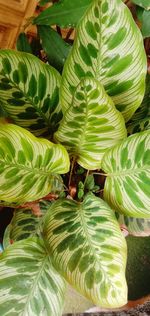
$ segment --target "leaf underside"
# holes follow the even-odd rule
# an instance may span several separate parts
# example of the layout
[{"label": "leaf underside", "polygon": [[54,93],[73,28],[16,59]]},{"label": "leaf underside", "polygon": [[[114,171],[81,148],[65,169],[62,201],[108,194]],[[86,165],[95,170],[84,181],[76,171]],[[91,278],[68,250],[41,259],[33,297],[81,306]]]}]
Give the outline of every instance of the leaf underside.
[{"label": "leaf underside", "polygon": [[125,240],[120,230],[116,219],[113,212],[105,202],[92,194],[88,194],[82,203],[78,203],[74,201],[62,199],[54,203],[51,208],[50,213],[46,215],[44,229],[44,235],[49,244],[51,254],[54,265],[67,281],[81,293],[89,299],[93,301],[93,303],[102,307],[118,307],[125,304],[127,297],[125,276],[126,254],[126,245]]},{"label": "leaf underside", "polygon": [[58,129],[59,122],[62,118],[62,113],[59,98],[60,76],[58,72],[52,67],[42,62],[36,57],[30,54],[26,53],[8,50],[0,50],[0,98],[3,103],[2,106],[14,123],[31,131],[34,135],[52,138],[53,133]]},{"label": "leaf underside", "polygon": [[79,83],[82,77],[89,76],[95,78],[102,83],[109,96],[111,96],[118,110],[121,111],[126,121],[128,121],[139,106],[140,106],[144,93],[145,78],[147,69],[146,57],[143,45],[143,40],[140,32],[135,23],[127,6],[120,0],[109,1],[107,0],[94,0],[92,4],[80,22],[77,29],[76,36],[73,47],[69,55],[64,67],[60,97],[64,113],[70,105],[72,101],[72,94]]},{"label": "leaf underside", "polygon": [[102,85],[96,80],[92,78],[86,78],[81,80],[73,96],[72,104],[66,112],[58,130],[54,136],[57,141],[62,143],[67,149],[70,155],[76,158],[79,165],[87,169],[93,170],[101,167],[101,161],[105,152],[108,148],[112,147],[126,137],[127,134],[123,117],[116,109],[110,97],[106,93]]},{"label": "leaf underside", "polygon": [[45,196],[51,191],[55,177],[59,174],[68,172],[70,164],[68,154],[62,145],[56,145],[45,139],[38,139],[28,131],[22,128],[12,124],[0,125],[0,200],[11,203],[15,202],[21,205],[26,202],[33,201]]},{"label": "leaf underside", "polygon": [[119,145],[117,145],[112,149],[107,151],[104,156],[102,164],[102,168],[108,175],[106,179],[104,190],[104,198],[113,209],[124,214],[128,216],[140,218],[150,218],[150,150],[150,130],[148,130],[143,132],[135,134],[129,137],[125,140]]},{"label": "leaf underside", "polygon": [[1,315],[10,316],[30,315],[35,316],[61,316],[62,312],[65,290],[65,284],[63,280],[53,267],[49,256],[48,255],[45,247],[43,241],[37,238],[30,238],[24,241],[18,242],[7,248],[0,257],[0,299]]}]

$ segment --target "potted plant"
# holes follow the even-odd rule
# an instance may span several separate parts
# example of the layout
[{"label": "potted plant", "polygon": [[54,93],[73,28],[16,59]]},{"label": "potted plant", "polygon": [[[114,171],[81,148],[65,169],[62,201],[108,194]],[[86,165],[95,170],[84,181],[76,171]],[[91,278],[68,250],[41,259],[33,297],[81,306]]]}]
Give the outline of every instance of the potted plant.
[{"label": "potted plant", "polygon": [[[62,75],[53,67],[42,62],[32,54],[8,50],[0,50],[0,99],[2,108],[11,123],[3,122],[0,126],[0,206],[15,208],[13,218],[4,235],[3,242],[5,250],[0,258],[0,305],[2,315],[61,315],[63,310],[66,281],[96,305],[106,308],[119,308],[127,303],[127,287],[125,275],[127,256],[126,240],[120,229],[136,230],[140,223],[149,219],[150,198],[149,194],[150,134],[148,127],[149,117],[142,117],[138,125],[138,132],[134,134],[137,114],[149,113],[146,101],[147,91],[144,99],[147,62],[141,33],[135,23],[127,6],[120,0],[106,1],[93,0],[90,4],[77,26],[75,39],[64,66]],[[33,23],[39,23],[37,17]],[[147,88],[149,84],[149,77],[147,77]]]}]

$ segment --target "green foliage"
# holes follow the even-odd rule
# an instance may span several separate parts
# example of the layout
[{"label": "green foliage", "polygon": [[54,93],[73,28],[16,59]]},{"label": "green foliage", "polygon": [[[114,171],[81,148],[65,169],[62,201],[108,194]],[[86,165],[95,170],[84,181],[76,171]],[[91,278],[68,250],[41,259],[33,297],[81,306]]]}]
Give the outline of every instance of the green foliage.
[{"label": "green foliage", "polygon": [[118,221],[120,225],[123,229],[126,229],[129,234],[129,235],[136,236],[140,236],[144,237],[146,236],[150,236],[150,219],[140,218],[135,218],[122,215],[118,213],[117,214]]},{"label": "green foliage", "polygon": [[37,136],[47,136],[52,139],[53,132],[57,130],[59,123],[62,118],[62,113],[58,93],[60,85],[60,75],[55,69],[43,63],[34,56],[30,54],[17,52],[8,50],[1,50],[0,55],[0,90],[1,100],[3,103],[3,107],[15,124],[17,124],[29,130]]},{"label": "green foliage", "polygon": [[[108,148],[112,147],[126,137],[126,130],[124,121],[122,115],[116,109],[112,101],[105,91],[102,85],[98,81],[93,78],[85,78],[80,81],[80,83],[75,91],[70,108],[66,112],[58,130],[55,134],[55,139],[66,147],[70,155],[76,158],[78,164],[87,169],[92,170],[100,168],[103,155]],[[103,138],[101,137],[103,132]]]},{"label": "green foliage", "polygon": [[87,11],[84,17],[78,25],[73,48],[70,53],[65,64],[63,73],[60,97],[64,113],[70,106],[72,102],[72,95],[76,89],[82,77],[90,76],[95,78],[103,84],[105,89],[109,96],[111,96],[117,108],[123,115],[126,121],[130,119],[142,101],[144,92],[144,83],[147,65],[145,55],[143,48],[143,39],[131,16],[130,12],[121,0],[115,0],[110,3],[106,1],[95,0]]},{"label": "green foliage", "polygon": [[58,25],[63,28],[72,26],[73,27],[76,25],[83,15],[88,7],[92,2],[92,0],[78,0],[74,1],[66,0],[60,0],[59,2],[54,4],[50,7],[46,9],[38,16],[33,20],[33,24],[42,25]]},{"label": "green foliage", "polygon": [[22,52],[32,53],[32,50],[27,37],[25,33],[20,33],[18,37],[16,46],[18,51],[24,51]]},{"label": "green foliage", "polygon": [[139,6],[145,8],[143,9],[149,10],[150,8],[150,1],[148,0],[132,0],[132,2]]},{"label": "green foliage", "polygon": [[9,124],[5,125],[0,125],[0,172],[1,176],[0,191],[0,199],[10,203],[15,202],[20,204],[38,199],[48,194],[51,190],[53,181],[57,174],[61,174],[69,171],[69,160],[68,155],[65,149],[62,145],[56,145],[45,139],[38,139],[29,132],[13,124]]},{"label": "green foliage", "polygon": [[63,303],[65,291],[65,284],[63,280],[54,268],[51,262],[51,259],[42,240],[34,237],[21,242],[17,242],[13,245],[7,248],[0,258],[0,272],[1,276],[0,281],[0,300],[1,314],[6,316],[9,315],[15,316],[24,315],[51,315],[61,316],[62,314]]},{"label": "green foliage", "polygon": [[126,284],[124,275],[126,260],[126,244],[115,218],[114,213],[106,203],[92,194],[88,194],[82,203],[65,199],[57,201],[52,205],[51,212],[46,216],[44,228],[44,235],[49,244],[51,254],[52,254],[54,265],[67,281],[80,291],[84,295],[98,305],[103,306],[108,306],[117,307],[126,302]]},{"label": "green foliage", "polygon": [[150,218],[150,195],[149,191],[150,175],[150,130],[135,134],[129,137],[118,145],[107,151],[103,159],[102,165],[102,169],[108,174],[105,185],[104,190],[104,198],[107,202],[115,210],[126,215],[133,217],[146,218]]},{"label": "green foliage", "polygon": [[66,43],[60,36],[59,34],[50,27],[45,25],[41,25],[39,26],[38,27],[38,31],[42,44],[42,46],[47,55],[49,64],[54,67],[61,73],[66,59],[70,50],[71,46]]},{"label": "green foliage", "polygon": [[[61,72],[63,68],[62,78],[56,69],[28,53],[5,50],[0,50],[0,106],[8,120],[1,119],[0,132],[0,205],[10,206],[15,209],[13,218],[5,233],[3,245],[5,249],[0,259],[0,309],[3,316],[35,315],[62,316],[65,285],[64,279],[94,303],[103,307],[119,307],[127,303],[127,289],[125,275],[127,255],[125,239],[120,229],[118,222],[134,234],[147,234],[150,217],[150,195],[149,191],[150,175],[150,152],[149,103],[150,88],[148,76],[145,96],[146,59],[142,37],[126,5],[120,0],[94,0],[74,1],[62,0],[43,11],[34,21],[37,25],[41,41],[49,62]],[[74,25],[79,21],[72,49],[54,30],[49,27],[53,24],[66,25]],[[19,40],[18,49],[30,51],[25,35],[21,34]],[[38,204],[41,216],[36,217],[34,207]],[[115,215],[116,211],[120,213],[118,221]],[[48,0],[42,0],[39,4],[44,5]],[[136,133],[127,139],[127,134]],[[50,202],[43,202],[48,198]]]}]

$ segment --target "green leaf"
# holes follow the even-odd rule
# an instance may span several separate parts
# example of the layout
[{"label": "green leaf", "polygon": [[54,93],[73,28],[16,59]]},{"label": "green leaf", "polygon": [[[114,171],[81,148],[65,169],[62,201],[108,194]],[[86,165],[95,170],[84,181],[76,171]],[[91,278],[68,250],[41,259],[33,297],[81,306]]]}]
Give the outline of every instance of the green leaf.
[{"label": "green leaf", "polygon": [[137,5],[146,9],[147,10],[149,10],[150,8],[150,0],[132,0],[133,3]]},{"label": "green leaf", "polygon": [[8,50],[0,50],[0,99],[3,103],[3,107],[12,119],[14,123],[29,130],[37,136],[48,136],[48,138],[52,138],[53,133],[58,129],[59,122],[62,118],[62,113],[59,98],[60,75],[54,68],[41,62],[38,58],[30,54]]},{"label": "green leaf", "polygon": [[142,20],[142,29],[141,27],[142,34],[144,38],[150,37],[150,11],[143,10],[145,11],[143,11]]},{"label": "green leaf", "polygon": [[38,199],[48,194],[52,190],[54,178],[59,174],[68,172],[70,164],[68,155],[65,149],[62,145],[56,145],[45,139],[38,139],[29,132],[20,127],[10,124],[5,125],[0,125],[0,172],[1,176],[0,187],[0,200],[2,200],[11,203],[15,202],[21,205],[26,202],[33,201]]},{"label": "green leaf", "polygon": [[61,316],[62,314],[65,290],[65,285],[64,281],[56,271],[52,265],[51,260],[48,254],[43,241],[37,238],[30,238],[24,241],[18,242],[6,249],[0,257],[0,305],[1,315],[10,316],[30,315],[34,316],[40,315]]},{"label": "green leaf", "polygon": [[107,151],[104,156],[102,164],[102,168],[107,174],[104,190],[104,198],[112,208],[117,211],[124,214],[132,217],[143,218],[150,218],[150,192],[149,188],[150,180],[150,130],[144,132],[138,133],[129,137],[125,140],[111,149]]},{"label": "green leaf", "polygon": [[95,180],[93,175],[89,175],[85,181],[85,189],[89,190],[93,190],[95,186]]},{"label": "green leaf", "polygon": [[42,225],[44,220],[44,216],[49,208],[50,208],[52,201],[44,201],[44,200],[39,202],[40,209],[41,215],[34,215],[31,208],[22,208],[18,209],[18,208],[14,210],[13,217],[10,223],[7,227],[4,234],[3,243],[4,249],[8,247],[11,243],[25,239],[26,239],[33,236],[41,236],[42,229]]},{"label": "green leaf", "polygon": [[71,46],[65,42],[57,32],[50,27],[45,25],[43,26],[38,26],[38,31],[42,44],[42,46],[47,55],[49,64],[55,68],[61,73],[66,59],[70,50]]},{"label": "green leaf", "polygon": [[22,51],[24,52],[31,53],[32,55],[32,50],[30,45],[28,39],[27,35],[24,33],[20,33],[18,37],[16,46],[18,51]]},{"label": "green leaf", "polygon": [[148,117],[139,121],[132,123],[128,125],[127,130],[129,135],[139,132],[150,129],[150,116],[148,116]]},{"label": "green leaf", "polygon": [[66,147],[70,155],[75,157],[79,165],[89,170],[93,170],[101,167],[101,161],[104,154],[107,149],[113,146],[126,137],[126,130],[124,120],[119,111],[117,111],[110,97],[106,93],[102,85],[94,78],[83,78],[74,93],[72,105],[66,112],[58,130],[55,134],[55,139]]},{"label": "green leaf", "polygon": [[136,236],[142,236],[140,237],[150,236],[150,219],[139,218],[135,218],[126,216],[119,214],[118,215],[118,221],[121,227],[127,230],[129,234],[129,235]]},{"label": "green leaf", "polygon": [[66,0],[60,0],[59,2],[54,4],[48,8],[43,11],[38,17],[34,18],[34,19],[32,23],[34,24],[41,25],[58,25],[62,28],[68,27],[72,27],[76,26],[76,25],[83,15],[88,7],[92,2],[92,0],[78,0],[74,1]]},{"label": "green leaf", "polygon": [[129,122],[128,123],[128,124],[135,123],[137,124],[138,123],[142,120],[148,118],[146,117],[150,117],[150,75],[147,75],[146,80],[146,88],[144,98],[140,106],[136,111]]},{"label": "green leaf", "polygon": [[64,199],[56,201],[51,207],[50,212],[46,214],[44,229],[44,235],[49,244],[50,251],[54,265],[67,281],[81,293],[89,299],[93,301],[93,303],[102,307],[119,307],[126,303],[127,297],[125,276],[126,254],[126,243],[113,212],[107,204],[102,200],[89,193],[82,203],[71,200]]},{"label": "green leaf", "polygon": [[140,31],[136,25],[127,6],[120,0],[109,1],[107,0],[95,0],[87,11],[83,18],[80,22],[78,26],[74,43],[73,48],[70,53],[64,67],[60,97],[64,113],[70,106],[72,101],[72,94],[78,85],[82,77],[88,76],[96,78],[104,87],[109,96],[111,96],[118,110],[121,111],[126,121],[128,121],[136,110],[140,105],[144,94],[145,78],[147,67],[146,57],[143,45],[143,40]]}]

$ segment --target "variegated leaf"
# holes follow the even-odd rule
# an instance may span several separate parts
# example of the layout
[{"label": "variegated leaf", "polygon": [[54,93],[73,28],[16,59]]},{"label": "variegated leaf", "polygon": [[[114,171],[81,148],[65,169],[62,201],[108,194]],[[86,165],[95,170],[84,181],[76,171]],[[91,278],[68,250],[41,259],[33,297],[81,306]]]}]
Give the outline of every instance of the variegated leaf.
[{"label": "variegated leaf", "polygon": [[37,238],[30,238],[24,241],[18,242],[7,248],[0,257],[0,307],[1,315],[10,316],[18,316],[22,315],[27,316],[31,315],[34,316],[61,316],[63,306],[65,290],[65,284],[63,279],[54,268],[51,262],[51,260],[48,254],[43,241]]},{"label": "variegated leaf", "polygon": [[14,123],[23,127],[29,130],[37,136],[44,136],[51,138],[53,134],[57,129],[59,125],[59,122],[62,118],[62,113],[59,101],[59,97],[60,75],[55,69],[48,65],[43,63],[36,57],[30,54],[8,50],[0,50],[0,99],[3,103],[3,108],[13,120]]},{"label": "variegated leaf", "polygon": [[128,234],[134,236],[142,236],[140,237],[150,236],[150,219],[138,218],[129,217],[121,214],[117,213],[117,218],[120,225],[123,229],[127,230]]},{"label": "variegated leaf", "polygon": [[150,75],[147,75],[146,82],[146,89],[145,93],[144,98],[140,106],[136,111],[129,122],[128,122],[127,126],[132,123],[132,124],[136,123],[136,124],[141,122],[141,120],[146,119],[148,117],[150,117]]},{"label": "variegated leaf", "polygon": [[102,200],[90,193],[87,195],[82,203],[71,200],[63,199],[53,203],[50,212],[46,214],[44,229],[44,236],[49,244],[50,252],[54,265],[67,281],[81,293],[96,304],[105,307],[118,307],[124,305],[127,299],[127,293],[125,277],[126,253],[126,243],[113,212],[107,204]]},{"label": "variegated leaf", "polygon": [[125,214],[132,217],[143,218],[150,218],[150,130],[144,132],[138,133],[129,137],[120,144],[107,151],[104,156],[102,164],[102,168],[107,174],[104,190],[104,199],[117,211]]},{"label": "variegated leaf", "polygon": [[59,174],[68,172],[70,164],[68,154],[63,146],[54,144],[45,139],[38,139],[28,131],[18,126],[11,124],[0,125],[0,200],[10,203],[14,202],[21,205],[26,202],[33,201],[46,195],[50,192],[53,185],[54,178]]},{"label": "variegated leaf", "polygon": [[102,85],[94,78],[86,78],[81,80],[74,94],[71,107],[66,112],[58,130],[55,134],[55,139],[66,147],[71,156],[75,157],[80,165],[85,168],[92,170],[101,167],[101,161],[104,154],[107,149],[113,146],[126,137],[127,134],[124,120],[122,114],[118,111],[116,109],[110,97],[106,93]]},{"label": "variegated leaf", "polygon": [[132,134],[146,130],[149,130],[150,128],[150,116],[149,116],[144,119],[142,119],[138,121],[132,123],[128,125],[127,130],[129,135],[133,135]]},{"label": "variegated leaf", "polygon": [[42,231],[42,225],[44,220],[44,216],[49,208],[50,208],[52,202],[50,201],[42,201],[39,203],[40,209],[40,215],[35,215],[32,211],[32,209],[28,208],[15,209],[13,215],[13,217],[10,223],[7,227],[4,236],[3,240],[4,248],[6,248],[10,243],[25,239],[29,237],[37,235],[38,236],[40,236]]},{"label": "variegated leaf", "polygon": [[111,96],[118,110],[121,111],[126,121],[128,121],[136,110],[140,105],[144,94],[145,79],[147,68],[146,57],[143,45],[143,40],[140,32],[134,21],[128,8],[121,0],[114,0],[110,1],[106,0],[94,0],[81,21],[78,26],[77,32],[73,48],[66,62],[63,74],[61,90],[61,101],[64,111],[70,106],[72,98],[72,93],[79,83],[82,77],[89,76],[95,77],[97,79],[103,84],[108,95]]}]

